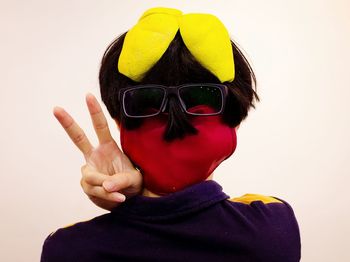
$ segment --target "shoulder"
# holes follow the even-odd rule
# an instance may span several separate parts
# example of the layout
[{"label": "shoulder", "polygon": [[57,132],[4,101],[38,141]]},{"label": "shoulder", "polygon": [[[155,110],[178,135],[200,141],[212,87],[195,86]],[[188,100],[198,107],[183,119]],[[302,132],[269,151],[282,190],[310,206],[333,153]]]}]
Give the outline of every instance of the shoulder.
[{"label": "shoulder", "polygon": [[242,196],[238,197],[231,198],[227,201],[232,208],[237,211],[244,216],[244,218],[257,225],[271,231],[282,232],[280,231],[286,232],[297,241],[300,237],[299,232],[299,226],[293,209],[291,205],[285,200],[275,196],[270,196],[259,194],[253,194],[249,193]]},{"label": "shoulder", "polygon": [[289,253],[300,257],[301,243],[299,227],[293,208],[287,201],[277,197],[258,194],[246,194],[242,196],[228,199],[229,204],[235,212],[239,214],[245,222],[249,222],[254,230],[260,233],[256,233],[257,239],[276,243],[276,247],[279,246],[281,250],[289,250]]},{"label": "shoulder", "polygon": [[100,231],[101,233],[101,228],[109,224],[105,224],[108,220],[109,214],[105,214],[88,220],[85,220],[70,224],[66,225],[55,230],[48,235],[45,240],[42,247],[41,260],[42,262],[53,261],[71,261],[70,258],[83,255],[96,235],[97,236]]},{"label": "shoulder", "polygon": [[96,223],[100,218],[101,217],[96,217],[94,218],[80,221],[68,224],[58,228],[50,233],[47,238],[49,240],[56,240],[61,238],[70,237],[76,233],[77,232],[81,231],[82,229],[86,230],[90,228],[91,230],[96,224]]},{"label": "shoulder", "polygon": [[[239,197],[229,198],[228,202],[237,207],[257,215],[261,218],[266,218],[270,221],[275,219],[279,221],[284,221],[285,223],[288,221],[296,223],[296,219],[293,208],[291,206],[287,201],[277,197],[259,194],[253,194],[249,193]],[[266,216],[261,217],[262,213]]]},{"label": "shoulder", "polygon": [[258,194],[246,194],[242,196],[227,199],[226,204],[228,208],[234,216],[230,216],[234,219],[238,219],[245,228],[248,228],[248,232],[252,232],[254,245],[258,249],[260,250],[261,261],[299,261],[301,256],[301,241],[299,227],[294,211],[290,204],[286,201],[278,197]]}]

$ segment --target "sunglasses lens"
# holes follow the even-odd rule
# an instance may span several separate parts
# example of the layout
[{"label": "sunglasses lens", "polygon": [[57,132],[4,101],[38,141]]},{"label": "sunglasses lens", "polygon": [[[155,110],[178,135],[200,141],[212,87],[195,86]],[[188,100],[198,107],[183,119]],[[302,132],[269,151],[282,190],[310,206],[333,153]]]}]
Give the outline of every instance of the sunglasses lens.
[{"label": "sunglasses lens", "polygon": [[185,106],[188,113],[198,115],[207,115],[220,113],[222,109],[223,105],[223,95],[221,89],[215,86],[197,85],[199,86],[192,86],[184,87],[179,90],[179,95]]},{"label": "sunglasses lens", "polygon": [[132,89],[125,92],[124,97],[124,108],[127,115],[137,117],[142,117],[156,115],[160,111],[163,99],[164,99],[165,93],[163,89],[154,87],[155,88],[139,88],[134,90]]}]

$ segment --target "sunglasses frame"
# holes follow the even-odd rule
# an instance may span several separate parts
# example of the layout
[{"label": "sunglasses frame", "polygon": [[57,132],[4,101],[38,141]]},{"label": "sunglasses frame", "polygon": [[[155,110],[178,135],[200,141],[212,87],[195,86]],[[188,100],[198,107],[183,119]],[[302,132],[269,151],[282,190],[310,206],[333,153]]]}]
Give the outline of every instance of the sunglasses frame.
[{"label": "sunglasses frame", "polygon": [[[168,103],[169,99],[169,95],[175,95],[180,103],[180,108],[181,106],[182,111],[190,115],[203,116],[217,115],[222,113],[225,107],[226,100],[228,92],[228,89],[226,85],[213,83],[191,83],[187,84],[184,84],[176,86],[167,86],[155,84],[149,84],[130,86],[123,88],[119,90],[118,98],[121,103],[121,107],[124,115],[130,118],[143,118],[155,116],[159,114],[164,112]],[[204,86],[215,87],[219,88],[221,94],[222,102],[221,108],[218,112],[205,114],[192,113],[187,111],[184,103],[180,96],[180,89],[188,87],[197,87],[199,86]],[[127,91],[138,89],[143,89],[145,88],[159,88],[164,90],[164,94],[160,108],[158,112],[153,114],[142,116],[134,116],[130,115],[126,112],[125,105],[125,95]]]}]

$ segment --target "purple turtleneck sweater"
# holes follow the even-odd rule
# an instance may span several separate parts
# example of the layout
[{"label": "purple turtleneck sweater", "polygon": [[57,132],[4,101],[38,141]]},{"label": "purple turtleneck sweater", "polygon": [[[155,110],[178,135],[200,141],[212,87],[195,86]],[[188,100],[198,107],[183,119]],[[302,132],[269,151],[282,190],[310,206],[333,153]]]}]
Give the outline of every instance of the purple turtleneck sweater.
[{"label": "purple turtleneck sweater", "polygon": [[298,224],[291,206],[284,200],[274,197],[251,194],[232,199],[222,191],[222,187],[216,182],[212,180],[202,182],[166,196],[155,198],[138,195],[131,198],[108,213],[84,222],[80,222],[53,232],[45,240],[41,256],[41,262],[75,262],[150,261],[154,262],[161,261],[188,261],[195,262],[199,261],[238,262],[252,261],[281,262],[295,262],[300,260],[301,243]]}]

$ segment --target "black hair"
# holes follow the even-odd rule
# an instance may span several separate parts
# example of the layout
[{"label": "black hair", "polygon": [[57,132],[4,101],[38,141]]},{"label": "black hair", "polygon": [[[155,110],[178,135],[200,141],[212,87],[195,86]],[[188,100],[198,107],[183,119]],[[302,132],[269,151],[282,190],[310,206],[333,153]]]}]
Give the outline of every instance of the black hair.
[{"label": "black hair", "polygon": [[[141,82],[136,82],[125,76],[118,71],[118,61],[122,48],[125,36],[127,31],[114,40],[107,48],[102,59],[99,75],[100,90],[102,99],[110,115],[126,129],[134,129],[139,127],[142,123],[142,119],[129,118],[123,115],[118,97],[119,89],[129,86],[144,84],[158,84],[168,86],[180,85],[187,83],[221,83],[217,77],[199,63],[193,56],[187,48],[184,43],[179,32],[178,32],[166,51],[155,65],[146,73]],[[237,126],[247,117],[250,107],[255,108],[254,100],[259,101],[259,98],[256,92],[256,77],[248,61],[235,43],[231,39],[235,68],[235,76],[234,81],[222,83],[227,86],[229,90],[225,108],[222,115],[223,121],[231,127]],[[197,130],[191,125],[190,117],[181,110],[176,100],[170,98],[168,106],[168,122],[164,138],[165,140],[170,141],[177,138],[181,138],[188,134],[196,134]]]}]

